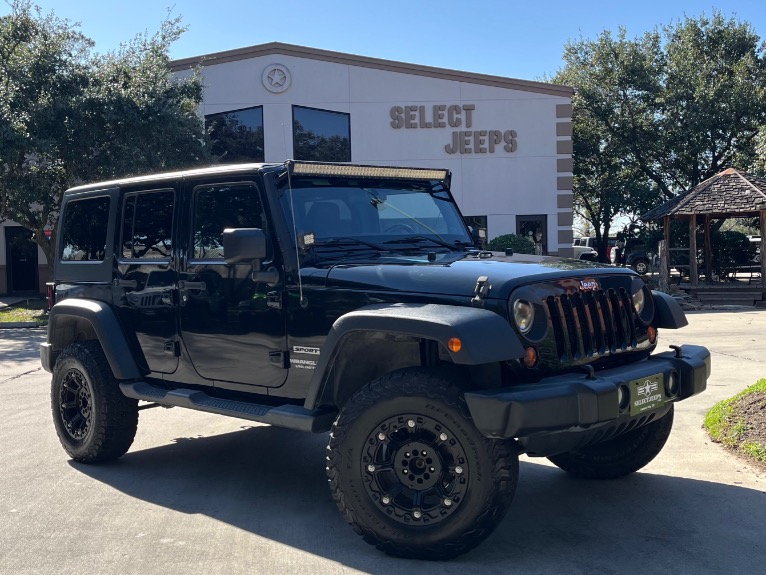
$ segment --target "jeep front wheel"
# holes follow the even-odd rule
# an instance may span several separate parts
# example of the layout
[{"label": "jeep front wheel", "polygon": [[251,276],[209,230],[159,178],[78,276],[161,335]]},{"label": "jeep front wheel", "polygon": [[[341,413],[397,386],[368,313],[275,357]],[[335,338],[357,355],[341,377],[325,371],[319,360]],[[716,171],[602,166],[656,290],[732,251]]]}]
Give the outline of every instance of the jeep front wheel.
[{"label": "jeep front wheel", "polygon": [[632,267],[638,274],[643,275],[647,274],[649,270],[649,261],[643,258],[639,258],[634,262]]},{"label": "jeep front wheel", "polygon": [[474,426],[453,376],[447,372],[415,368],[410,368],[388,374],[368,384],[355,394],[343,408],[333,426],[328,447],[327,472],[333,496],[344,518],[367,542],[392,555],[419,559],[445,559],[467,552],[489,535],[506,513],[516,487],[518,475],[518,455],[508,451],[507,442],[484,438]]},{"label": "jeep front wheel", "polygon": [[137,429],[138,415],[137,400],[125,397],[121,392],[98,342],[88,341],[72,344],[62,351],[55,364],[52,380],[51,401],[54,424],[59,439],[66,452],[76,461],[90,463],[114,459],[124,454],[132,444]]},{"label": "jeep front wheel", "polygon": [[577,450],[549,457],[548,459],[561,469],[577,477],[596,479],[610,479],[630,474],[644,467],[658,455],[664,446],[672,429],[675,408],[671,405],[669,411],[662,417],[636,429],[618,436],[613,439]]}]

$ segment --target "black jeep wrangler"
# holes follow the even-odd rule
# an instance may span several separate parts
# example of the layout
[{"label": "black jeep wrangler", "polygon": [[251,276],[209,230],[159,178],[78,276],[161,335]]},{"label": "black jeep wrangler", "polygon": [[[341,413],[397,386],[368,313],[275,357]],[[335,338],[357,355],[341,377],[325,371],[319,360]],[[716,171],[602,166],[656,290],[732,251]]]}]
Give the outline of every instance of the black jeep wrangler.
[{"label": "black jeep wrangler", "polygon": [[548,257],[477,250],[450,192],[448,170],[292,162],[223,166],[80,186],[67,191],[63,199],[48,337],[41,350],[42,366],[52,373],[52,413],[63,448],[76,461],[92,463],[120,457],[132,446],[141,408],[177,406],[328,435],[327,470],[331,492],[344,518],[370,543],[395,556],[442,559],[464,553],[486,538],[504,516],[517,486],[519,454],[546,457],[571,475],[612,479],[638,470],[659,454],[672,428],[674,404],[703,391],[711,368],[707,349],[689,344],[657,354],[658,329],[684,327],[687,319],[671,297],[651,290],[632,270]]}]

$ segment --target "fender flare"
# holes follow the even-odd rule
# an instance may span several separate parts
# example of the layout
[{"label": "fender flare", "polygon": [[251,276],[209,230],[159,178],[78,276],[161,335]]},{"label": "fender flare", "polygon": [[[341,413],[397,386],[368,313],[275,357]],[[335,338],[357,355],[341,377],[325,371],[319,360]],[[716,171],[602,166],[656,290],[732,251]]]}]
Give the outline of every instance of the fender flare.
[{"label": "fender flare", "polygon": [[47,343],[42,346],[47,346],[51,364],[55,362],[55,354],[74,341],[64,332],[70,323],[67,318],[74,318],[88,322],[92,328],[103,350],[115,377],[120,380],[135,379],[141,377],[141,372],[130,351],[130,346],[115,312],[111,306],[100,301],[81,299],[68,299],[55,304],[52,308],[49,315]]},{"label": "fender flare", "polygon": [[435,304],[373,304],[345,314],[335,321],[323,345],[319,361],[310,382],[305,404],[306,409],[314,409],[324,395],[329,375],[344,341],[355,333],[372,332],[409,336],[437,341],[449,351],[448,340],[457,337],[462,341],[462,348],[457,352],[448,351],[454,363],[464,365],[478,365],[520,358],[525,354],[524,347],[509,322],[498,314],[487,309]]},{"label": "fender flare", "polygon": [[688,321],[684,312],[677,301],[671,296],[663,292],[652,290],[652,294],[655,307],[655,326],[659,328],[677,329],[688,325]]}]

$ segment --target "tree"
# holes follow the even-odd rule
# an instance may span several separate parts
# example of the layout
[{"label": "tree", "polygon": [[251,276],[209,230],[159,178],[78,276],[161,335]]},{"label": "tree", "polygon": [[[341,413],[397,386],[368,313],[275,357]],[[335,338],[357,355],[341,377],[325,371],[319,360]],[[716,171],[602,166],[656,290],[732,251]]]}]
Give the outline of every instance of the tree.
[{"label": "tree", "polygon": [[[0,218],[9,218],[32,231],[50,263],[56,252],[55,238],[62,193],[69,187],[90,181],[107,179],[160,170],[179,168],[206,161],[210,158],[203,123],[197,112],[202,96],[202,83],[198,73],[185,80],[176,79],[169,69],[169,47],[184,31],[178,18],[166,20],[155,35],[141,34],[114,52],[102,55],[93,53],[93,42],[80,33],[74,25],[51,14],[44,15],[27,0],[13,0],[10,14],[0,17]],[[45,240],[45,229],[53,231],[51,240]]]},{"label": "tree", "polygon": [[640,214],[652,206],[694,186],[728,167],[748,168],[764,156],[757,146],[764,139],[757,137],[766,124],[766,47],[749,24],[726,18],[716,11],[712,17],[688,18],[630,40],[622,28],[615,37],[607,30],[594,40],[581,39],[567,43],[564,54],[565,66],[552,81],[574,86],[573,108],[575,171],[575,206],[580,214],[601,229],[616,215]]}]

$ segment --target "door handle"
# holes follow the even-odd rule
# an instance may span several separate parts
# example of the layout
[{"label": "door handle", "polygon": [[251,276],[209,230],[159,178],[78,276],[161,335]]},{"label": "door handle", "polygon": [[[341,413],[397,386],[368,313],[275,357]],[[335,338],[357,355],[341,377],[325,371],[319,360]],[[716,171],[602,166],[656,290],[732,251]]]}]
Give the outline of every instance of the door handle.
[{"label": "door handle", "polygon": [[165,305],[172,305],[173,303],[173,298],[172,293],[173,293],[170,289],[166,289],[161,292],[160,297],[160,301]]},{"label": "door handle", "polygon": [[137,281],[135,280],[116,279],[112,282],[114,287],[120,287],[128,289],[137,289]]},{"label": "door handle", "polygon": [[207,288],[206,282],[195,282],[182,280],[176,283],[179,290],[202,290]]}]

